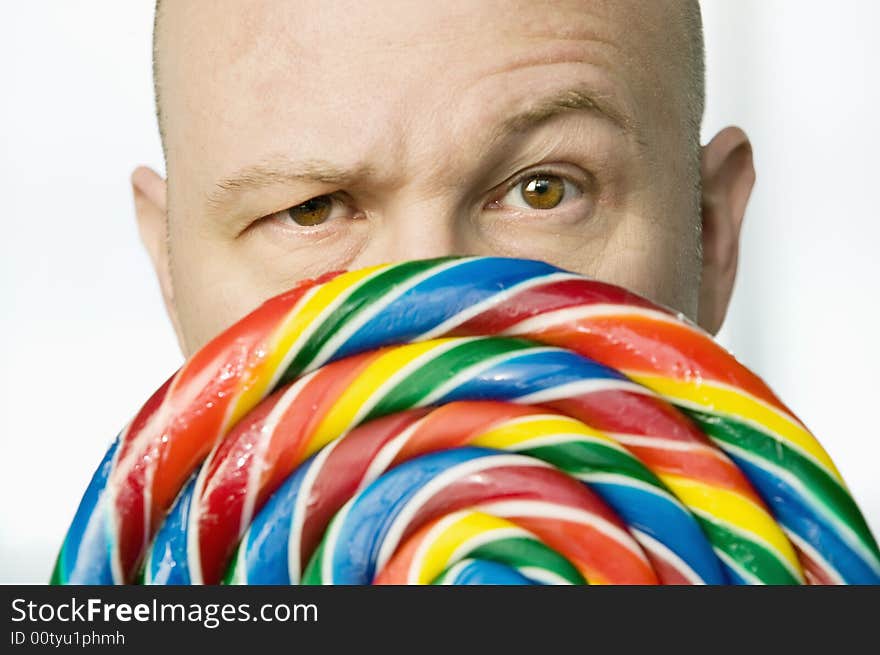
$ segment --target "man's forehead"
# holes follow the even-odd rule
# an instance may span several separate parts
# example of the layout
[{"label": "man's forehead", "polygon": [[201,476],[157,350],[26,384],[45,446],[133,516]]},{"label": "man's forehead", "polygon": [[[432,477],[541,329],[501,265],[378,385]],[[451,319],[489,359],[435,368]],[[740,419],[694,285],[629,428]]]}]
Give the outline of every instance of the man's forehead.
[{"label": "man's forehead", "polygon": [[255,52],[272,52],[288,55],[290,60],[320,58],[335,51],[368,53],[387,52],[401,57],[422,48],[431,49],[454,45],[464,38],[472,37],[495,42],[507,34],[516,38],[589,39],[625,48],[630,59],[670,41],[671,29],[683,16],[681,0],[655,0],[646,3],[641,0],[448,0],[440,3],[415,0],[375,0],[369,3],[334,0],[217,0],[209,4],[186,2],[162,2],[163,30],[168,32],[159,49],[174,49],[175,56],[207,54],[216,65],[229,65]]},{"label": "man's forehead", "polygon": [[[646,3],[641,0],[446,0],[440,3],[423,0],[375,0],[369,3],[341,0],[216,0],[209,4],[190,2],[162,2],[162,11],[171,26],[179,25],[188,36],[197,37],[200,29],[205,36],[218,29],[239,36],[241,41],[227,41],[224,45],[233,50],[252,47],[264,35],[279,34],[304,42],[319,40],[329,45],[350,46],[332,39],[332,29],[341,37],[356,34],[358,42],[369,48],[403,42],[409,47],[418,47],[420,40],[459,36],[464,33],[480,33],[505,31],[542,36],[552,33],[563,37],[576,34],[592,26],[596,33],[617,31],[623,34],[652,24],[658,27],[681,14],[681,0],[656,0]],[[640,34],[636,40],[642,41],[648,34]]]},{"label": "man's forehead", "polygon": [[[210,169],[210,155],[241,164],[249,151],[270,151],[274,139],[284,148],[285,134],[271,134],[272,129],[295,131],[297,145],[305,151],[327,148],[335,135],[388,141],[387,125],[396,124],[400,134],[418,113],[435,110],[436,129],[445,129],[454,113],[456,93],[465,103],[469,86],[498,74],[513,85],[518,77],[506,74],[526,65],[578,60],[589,66],[596,96],[625,96],[654,63],[664,16],[659,3],[554,0],[517,2],[489,0],[438,3],[406,2],[247,2],[233,0],[208,4],[164,2],[161,32],[157,40],[162,71],[160,85],[171,145],[184,143],[191,154],[201,152],[200,168]],[[495,97],[469,99],[490,106]],[[559,67],[547,70],[547,76],[560,75]],[[365,142],[357,144],[363,152],[372,146]]]}]

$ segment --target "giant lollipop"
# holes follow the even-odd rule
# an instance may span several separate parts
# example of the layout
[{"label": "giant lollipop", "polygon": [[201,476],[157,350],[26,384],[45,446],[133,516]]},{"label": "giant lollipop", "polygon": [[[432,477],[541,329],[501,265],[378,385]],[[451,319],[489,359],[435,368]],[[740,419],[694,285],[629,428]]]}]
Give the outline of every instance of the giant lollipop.
[{"label": "giant lollipop", "polygon": [[833,463],[812,435],[764,383],[688,320],[621,289],[535,261],[498,258],[446,258],[379,266],[310,280],[265,303],[200,350],[153,395],[109,449],[82,500],[57,562],[52,582],[67,583],[426,583],[879,583],[880,557],[876,543]]}]

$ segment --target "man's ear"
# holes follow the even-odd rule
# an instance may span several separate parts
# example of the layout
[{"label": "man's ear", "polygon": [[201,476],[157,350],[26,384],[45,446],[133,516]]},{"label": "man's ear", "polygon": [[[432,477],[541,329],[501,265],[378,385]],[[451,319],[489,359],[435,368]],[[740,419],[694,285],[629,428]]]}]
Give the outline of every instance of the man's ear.
[{"label": "man's ear", "polygon": [[699,325],[715,335],[723,323],[732,294],[737,269],[742,221],[755,180],[751,143],[746,135],[740,128],[728,127],[719,132],[701,151],[702,194],[702,239],[703,259],[698,318]]},{"label": "man's ear", "polygon": [[138,227],[141,240],[150,257],[157,276],[167,313],[173,325],[179,344],[183,350],[184,341],[176,311],[166,242],[167,234],[167,182],[151,168],[140,166],[133,171],[131,178]]}]

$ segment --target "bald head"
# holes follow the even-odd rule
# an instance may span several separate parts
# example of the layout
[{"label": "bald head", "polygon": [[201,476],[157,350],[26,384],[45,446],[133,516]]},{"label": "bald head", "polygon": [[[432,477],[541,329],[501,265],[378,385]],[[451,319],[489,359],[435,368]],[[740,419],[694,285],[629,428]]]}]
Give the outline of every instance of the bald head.
[{"label": "bald head", "polygon": [[[652,31],[661,36],[666,43],[665,54],[670,60],[667,67],[680,89],[684,121],[695,151],[699,144],[700,130],[705,102],[705,72],[702,21],[699,0],[674,0],[670,2],[657,2],[658,7],[642,6],[645,11],[656,9],[660,19],[653,27]],[[161,63],[165,56],[163,52],[165,44],[160,35],[164,14],[162,0],[156,0],[154,16],[153,43],[153,72],[156,113],[163,150],[167,158],[165,132],[163,125]]]}]

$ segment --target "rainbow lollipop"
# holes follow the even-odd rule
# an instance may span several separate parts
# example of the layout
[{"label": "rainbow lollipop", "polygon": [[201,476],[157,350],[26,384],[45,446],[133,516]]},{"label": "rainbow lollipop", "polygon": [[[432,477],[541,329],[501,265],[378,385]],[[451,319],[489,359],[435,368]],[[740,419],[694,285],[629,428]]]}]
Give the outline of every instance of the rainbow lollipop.
[{"label": "rainbow lollipop", "polygon": [[809,432],[763,383],[691,322],[630,293],[539,262],[498,258],[449,258],[380,266],[305,282],[261,306],[199,351],[152,397],[109,449],[81,503],[57,562],[54,583],[217,583],[587,582],[592,583],[880,583],[880,552],[831,460]]}]

